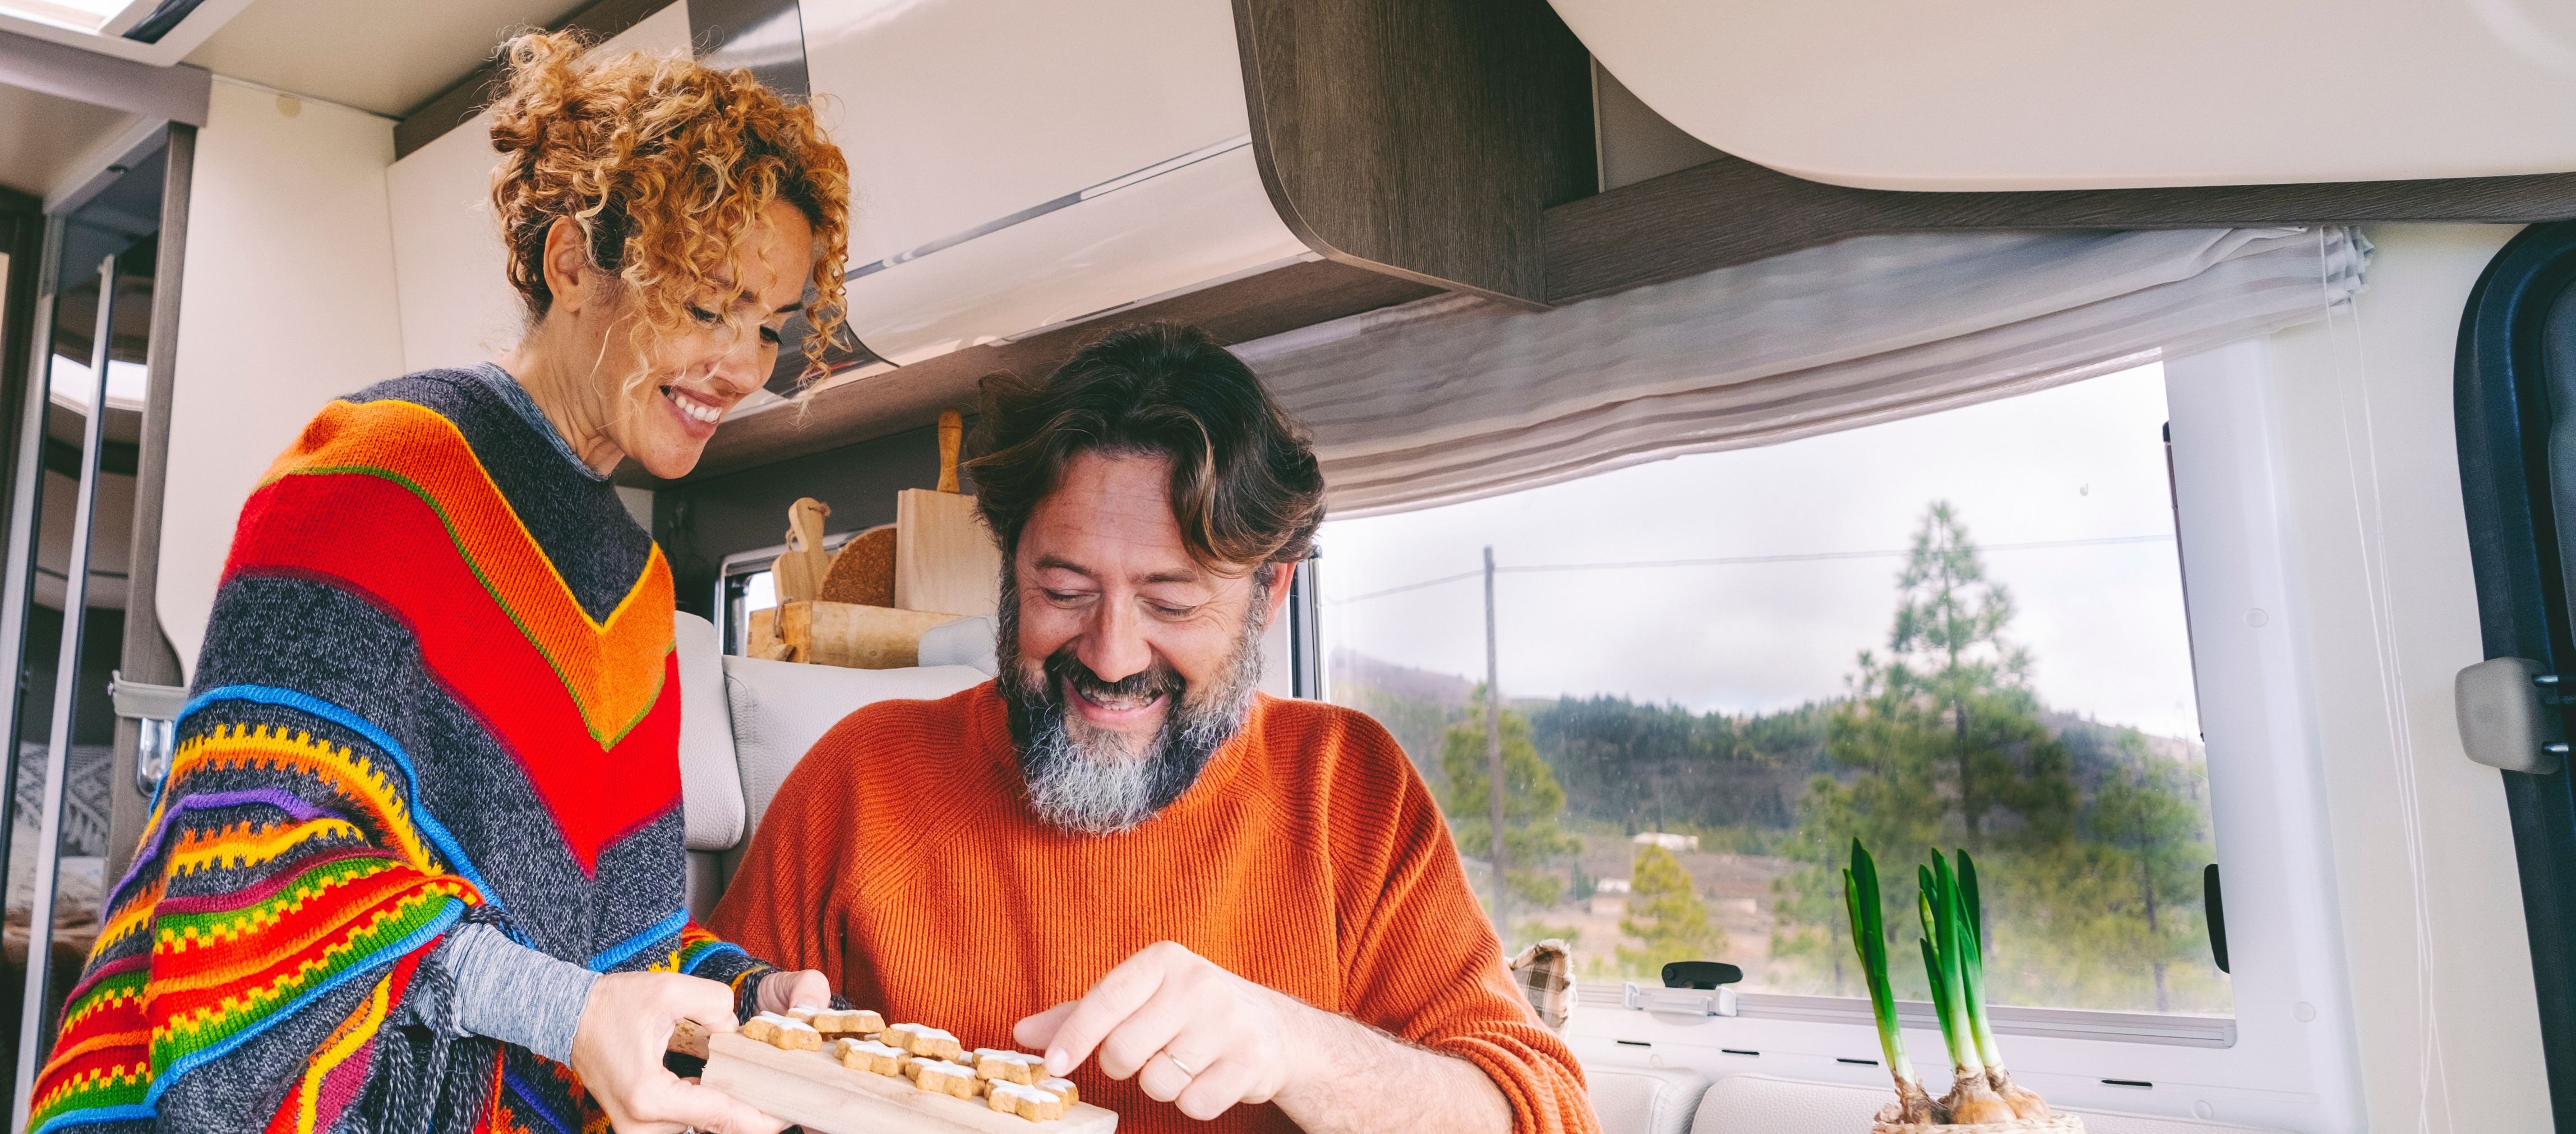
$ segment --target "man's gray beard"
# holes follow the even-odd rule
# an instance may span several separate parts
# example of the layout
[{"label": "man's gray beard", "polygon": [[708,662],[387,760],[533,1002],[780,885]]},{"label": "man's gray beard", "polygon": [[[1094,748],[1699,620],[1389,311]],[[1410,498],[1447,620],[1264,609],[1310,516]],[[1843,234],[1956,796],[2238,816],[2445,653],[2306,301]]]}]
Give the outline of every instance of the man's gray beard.
[{"label": "man's gray beard", "polygon": [[[1260,641],[1266,628],[1268,585],[1258,576],[1235,649],[1202,697],[1158,658],[1150,669],[1114,683],[1103,682],[1065,648],[1043,662],[1033,688],[1018,651],[1016,592],[1007,560],[997,621],[998,683],[1004,699],[1031,810],[1045,823],[1073,833],[1103,835],[1127,831],[1152,818],[1195,784],[1215,752],[1241,729],[1263,673]],[[1140,755],[1129,736],[1093,728],[1064,710],[1063,683],[1067,680],[1107,695],[1160,690],[1167,698],[1166,720]]]}]

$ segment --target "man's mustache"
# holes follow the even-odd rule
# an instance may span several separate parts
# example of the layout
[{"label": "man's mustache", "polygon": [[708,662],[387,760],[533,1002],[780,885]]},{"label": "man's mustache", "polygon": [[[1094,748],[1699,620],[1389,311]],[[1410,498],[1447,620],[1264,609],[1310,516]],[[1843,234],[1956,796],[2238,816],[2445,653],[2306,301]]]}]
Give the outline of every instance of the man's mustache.
[{"label": "man's mustache", "polygon": [[1146,699],[1169,694],[1176,702],[1187,689],[1187,681],[1159,657],[1146,669],[1113,682],[1104,680],[1075,657],[1069,644],[1046,658],[1043,668],[1049,679],[1045,695],[1051,701],[1056,698],[1057,682],[1061,681],[1086,698],[1095,701],[1127,698]]}]

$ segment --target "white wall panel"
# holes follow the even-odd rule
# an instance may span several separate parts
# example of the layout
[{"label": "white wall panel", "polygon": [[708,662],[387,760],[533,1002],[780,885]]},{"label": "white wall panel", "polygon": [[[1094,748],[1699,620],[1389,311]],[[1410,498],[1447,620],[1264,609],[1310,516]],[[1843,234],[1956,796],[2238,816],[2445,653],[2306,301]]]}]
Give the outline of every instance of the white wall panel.
[{"label": "white wall panel", "polygon": [[291,118],[272,94],[218,81],[198,143],[179,334],[158,589],[159,611],[166,633],[191,676],[239,509],[271,461],[329,398],[402,373],[403,359],[384,171],[392,159],[392,120],[309,101]]},{"label": "white wall panel", "polygon": [[[2371,1129],[2456,1131],[2548,1130],[2552,1123],[2517,866],[2499,772],[2467,760],[2458,738],[2451,691],[2454,673],[2484,657],[2461,491],[2452,405],[2454,350],[2468,292],[2515,227],[2410,225],[2366,228],[2377,248],[2369,284],[2349,316],[2280,333],[2270,343],[2299,555],[2291,584],[2311,616],[2305,642],[2311,664],[2341,912]],[[2415,810],[2420,859],[2408,841],[2408,808]]]},{"label": "white wall panel", "polygon": [[[467,365],[495,357],[515,342],[522,329],[522,306],[506,278],[506,259],[490,204],[490,176],[500,157],[490,146],[488,114],[482,114],[392,164],[386,173],[401,310],[404,370]],[[688,52],[690,33],[685,4],[674,3],[599,46],[593,57],[637,51],[655,55]]]}]

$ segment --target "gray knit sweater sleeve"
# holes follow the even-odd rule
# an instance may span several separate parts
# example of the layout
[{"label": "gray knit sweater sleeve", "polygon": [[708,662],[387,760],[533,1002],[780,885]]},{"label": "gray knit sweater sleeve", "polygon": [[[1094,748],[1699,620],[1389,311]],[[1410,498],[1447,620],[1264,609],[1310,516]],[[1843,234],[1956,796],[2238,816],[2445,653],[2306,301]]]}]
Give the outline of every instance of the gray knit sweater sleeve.
[{"label": "gray knit sweater sleeve", "polygon": [[449,931],[441,959],[456,989],[452,1010],[442,1022],[453,1035],[478,1035],[513,1044],[560,1063],[569,1063],[574,1036],[597,973],[518,943],[490,924],[466,923]]}]

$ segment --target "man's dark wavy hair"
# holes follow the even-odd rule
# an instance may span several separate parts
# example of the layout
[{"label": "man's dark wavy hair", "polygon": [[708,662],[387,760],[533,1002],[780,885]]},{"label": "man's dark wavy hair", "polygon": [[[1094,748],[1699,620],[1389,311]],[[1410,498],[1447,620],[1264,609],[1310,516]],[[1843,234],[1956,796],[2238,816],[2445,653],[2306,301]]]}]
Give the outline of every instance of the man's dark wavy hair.
[{"label": "man's dark wavy hair", "polygon": [[1115,330],[1086,345],[1042,382],[999,373],[983,380],[973,473],[979,510],[1009,560],[1037,503],[1058,487],[1072,458],[1084,452],[1163,457],[1171,462],[1170,498],[1184,544],[1201,567],[1222,571],[1304,559],[1324,514],[1323,480],[1305,437],[1244,364],[1195,327],[1158,323]]}]

